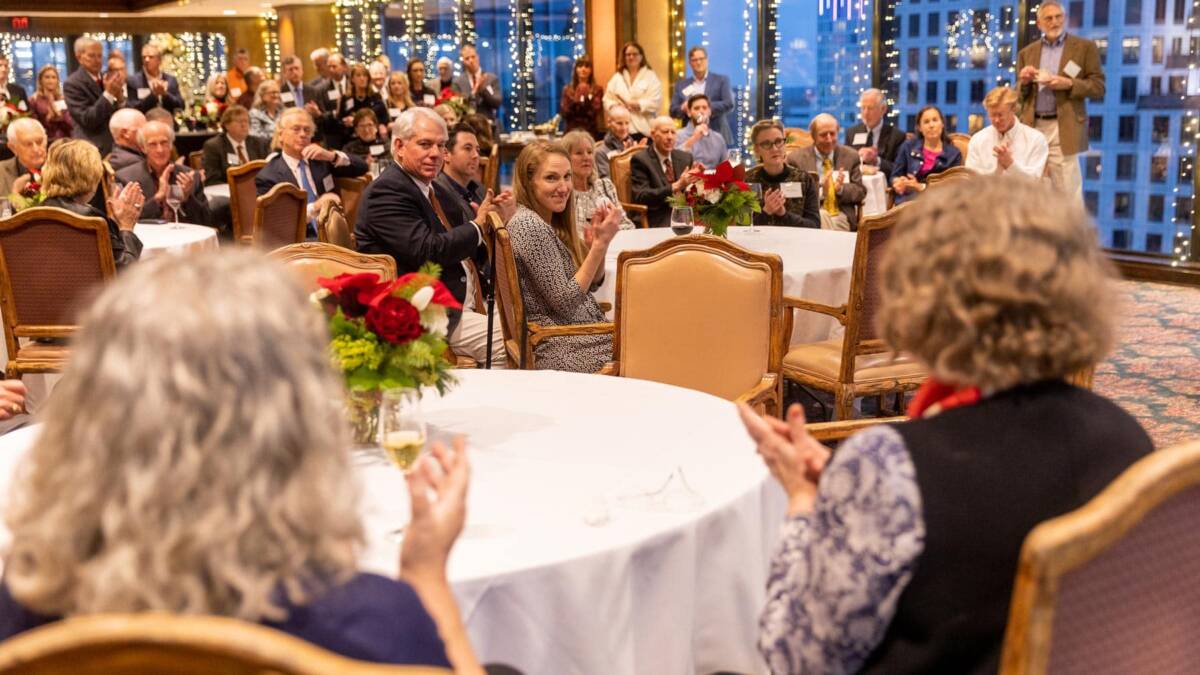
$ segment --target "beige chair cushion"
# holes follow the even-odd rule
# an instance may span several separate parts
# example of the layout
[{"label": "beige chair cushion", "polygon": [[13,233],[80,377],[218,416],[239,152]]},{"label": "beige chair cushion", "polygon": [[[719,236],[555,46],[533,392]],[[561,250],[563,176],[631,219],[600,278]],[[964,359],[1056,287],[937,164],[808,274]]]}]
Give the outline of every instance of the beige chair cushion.
[{"label": "beige chair cushion", "polygon": [[[842,343],[841,338],[822,342],[799,345],[790,350],[783,359],[783,368],[785,375],[793,372],[837,382],[841,366]],[[856,358],[854,384],[878,383],[903,379],[918,380],[924,378],[927,374],[924,368],[909,356],[902,354],[893,360],[890,352],[863,355]]]},{"label": "beige chair cushion", "polygon": [[767,372],[770,347],[771,274],[767,265],[743,266],[722,256],[695,250],[680,250],[663,257],[629,261],[624,268],[620,318],[620,376],[651,380],[703,391],[732,401],[759,383]]},{"label": "beige chair cushion", "polygon": [[295,274],[305,291],[310,293],[320,288],[317,279],[322,277],[331,278],[343,273],[354,274],[373,271],[382,275],[380,270],[366,270],[360,267],[348,265],[334,260],[308,258],[291,260],[286,263],[288,267]]}]

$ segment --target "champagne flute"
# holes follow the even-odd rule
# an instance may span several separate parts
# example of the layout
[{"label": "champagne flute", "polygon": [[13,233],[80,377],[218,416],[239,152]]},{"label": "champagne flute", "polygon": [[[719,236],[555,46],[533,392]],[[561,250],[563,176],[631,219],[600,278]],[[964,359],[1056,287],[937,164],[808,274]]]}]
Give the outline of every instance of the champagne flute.
[{"label": "champagne flute", "polygon": [[173,216],[173,223],[171,226],[172,229],[179,229],[179,210],[183,202],[183,192],[181,186],[173,184],[169,186],[166,199],[167,206],[172,210]]},{"label": "champagne flute", "polygon": [[[761,209],[763,202],[763,187],[761,183],[750,183],[749,186],[751,191],[754,195]],[[759,231],[755,229],[754,218],[755,214],[751,210],[749,226],[746,231],[747,234],[757,234]]]},{"label": "champagne flute", "polygon": [[693,211],[691,207],[677,207],[672,208],[670,220],[671,229],[674,234],[679,236],[691,234],[693,230]]},{"label": "champagne flute", "polygon": [[404,472],[411,470],[426,446],[426,426],[417,391],[412,389],[388,389],[383,392],[379,411],[380,419],[379,424],[381,443],[386,455]]}]

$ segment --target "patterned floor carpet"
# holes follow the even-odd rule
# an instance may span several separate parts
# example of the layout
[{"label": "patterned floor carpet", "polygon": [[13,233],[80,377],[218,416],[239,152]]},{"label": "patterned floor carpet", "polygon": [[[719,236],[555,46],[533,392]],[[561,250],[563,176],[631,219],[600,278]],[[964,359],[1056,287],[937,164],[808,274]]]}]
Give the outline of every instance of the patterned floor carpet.
[{"label": "patterned floor carpet", "polygon": [[1139,282],[1126,282],[1127,302],[1122,308],[1117,347],[1112,355],[1097,368],[1094,387],[1097,392],[1112,399],[1140,421],[1159,448],[1200,439],[1200,289]]}]

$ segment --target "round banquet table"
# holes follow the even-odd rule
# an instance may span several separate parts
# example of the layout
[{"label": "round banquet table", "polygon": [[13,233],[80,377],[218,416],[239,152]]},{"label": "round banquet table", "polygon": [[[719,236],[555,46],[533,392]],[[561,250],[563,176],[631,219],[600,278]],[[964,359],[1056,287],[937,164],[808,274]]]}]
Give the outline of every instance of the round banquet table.
[{"label": "round banquet table", "polygon": [[[752,234],[744,227],[729,227],[729,240],[752,251],[774,253],[781,257],[783,265],[783,293],[787,295],[836,306],[846,303],[848,296],[856,234],[821,229],[757,226]],[[617,263],[621,251],[646,249],[675,236],[669,228],[650,228],[618,231],[609,247],[605,262],[605,279],[595,295],[597,301],[614,303]],[[796,311],[791,344],[818,342],[840,335],[841,328],[834,318],[809,312]],[[697,227],[695,233],[703,231]]]},{"label": "round banquet table", "polygon": [[176,227],[169,223],[163,224],[137,223],[134,228],[134,232],[143,243],[143,247],[140,259],[144,260],[165,254],[184,255],[218,248],[217,230],[200,225],[181,223]]},{"label": "round banquet table", "polygon": [[211,200],[215,198],[222,197],[229,200],[230,194],[230,189],[228,183],[221,183],[204,187],[204,192],[207,199]]},{"label": "round banquet table", "polygon": [[[642,380],[547,371],[455,371],[461,382],[443,399],[428,393],[423,402],[430,438],[466,435],[472,463],[467,524],[449,560],[449,575],[475,650],[487,662],[505,662],[531,674],[660,674],[727,672],[760,673],[765,671],[756,650],[757,618],[764,601],[769,558],[786,505],[785,495],[767,473],[729,402],[698,392]],[[397,571],[399,542],[394,531],[408,520],[408,499],[402,473],[385,461],[359,452],[355,464],[365,492],[361,508],[368,539],[360,567],[394,577]],[[0,437],[0,497],[5,494],[15,463],[36,434],[36,427]],[[685,481],[673,479],[660,500],[636,495],[657,490],[678,468]],[[701,502],[687,500],[685,482]]]}]

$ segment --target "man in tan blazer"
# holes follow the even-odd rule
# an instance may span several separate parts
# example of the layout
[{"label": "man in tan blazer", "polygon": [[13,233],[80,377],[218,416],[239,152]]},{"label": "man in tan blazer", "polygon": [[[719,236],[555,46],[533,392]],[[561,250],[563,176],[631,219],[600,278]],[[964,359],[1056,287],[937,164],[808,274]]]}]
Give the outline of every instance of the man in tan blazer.
[{"label": "man in tan blazer", "polygon": [[10,193],[27,184],[27,180],[18,182],[18,178],[35,174],[39,176],[47,155],[47,135],[41,124],[31,116],[14,120],[8,128],[8,145],[14,154],[12,158],[0,162],[0,199],[7,199]]},{"label": "man in tan blazer", "polygon": [[789,153],[785,162],[816,177],[821,201],[819,210],[823,229],[850,231],[856,230],[860,207],[866,196],[866,189],[862,180],[861,159],[856,149],[838,143],[839,125],[835,117],[827,113],[820,113],[811,120],[809,128],[814,142],[812,146],[801,148]]},{"label": "man in tan blazer", "polygon": [[1047,169],[1054,186],[1082,200],[1082,182],[1078,154],[1088,149],[1086,99],[1102,100],[1105,93],[1105,78],[1098,49],[1093,41],[1065,33],[1066,17],[1062,4],[1057,0],[1043,0],[1037,14],[1037,24],[1043,38],[1027,46],[1019,52],[1016,64],[1020,88],[1020,118],[1022,123],[1035,128],[1046,136],[1049,147]]}]

